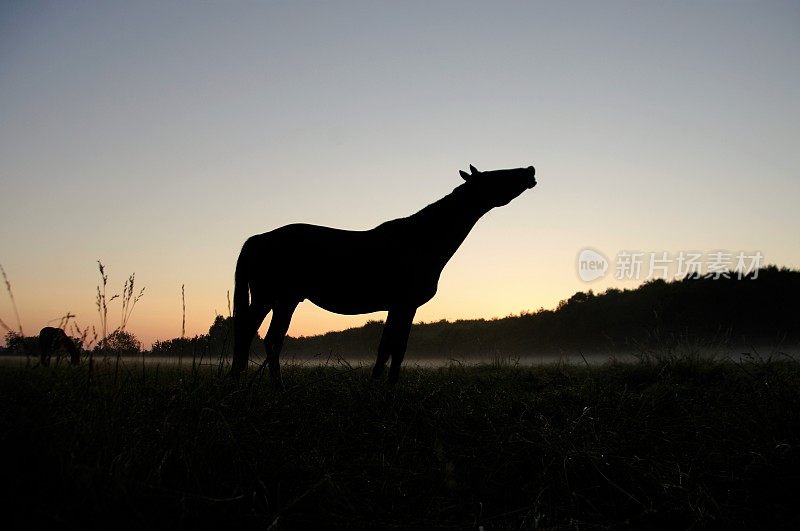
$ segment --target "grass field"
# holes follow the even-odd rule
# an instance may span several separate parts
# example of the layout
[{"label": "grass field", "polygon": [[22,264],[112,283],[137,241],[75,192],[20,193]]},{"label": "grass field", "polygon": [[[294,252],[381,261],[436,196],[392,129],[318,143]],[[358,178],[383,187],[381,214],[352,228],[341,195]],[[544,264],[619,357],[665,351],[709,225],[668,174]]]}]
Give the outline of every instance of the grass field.
[{"label": "grass field", "polygon": [[273,392],[261,378],[236,384],[208,368],[198,371],[132,366],[99,365],[91,375],[86,368],[0,367],[0,417],[6,514],[16,527],[69,527],[188,528],[207,527],[277,529],[316,527],[525,529],[530,528],[780,528],[799,523],[796,508],[800,477],[800,364],[792,361],[713,362],[686,357],[596,367],[557,365],[534,368],[497,364],[471,368],[405,369],[395,389],[369,381],[367,369],[285,367],[286,392]]}]

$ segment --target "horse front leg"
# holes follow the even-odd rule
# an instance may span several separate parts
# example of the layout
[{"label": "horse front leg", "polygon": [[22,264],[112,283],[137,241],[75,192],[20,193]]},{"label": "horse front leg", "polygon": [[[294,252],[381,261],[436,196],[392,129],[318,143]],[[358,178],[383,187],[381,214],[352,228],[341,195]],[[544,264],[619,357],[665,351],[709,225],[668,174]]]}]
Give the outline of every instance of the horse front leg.
[{"label": "horse front leg", "polygon": [[391,308],[388,313],[378,350],[378,357],[372,373],[373,378],[379,379],[390,356],[392,361],[389,373],[388,382],[393,384],[398,380],[400,367],[406,351],[408,339],[416,307]]},{"label": "horse front leg", "polygon": [[264,340],[270,379],[273,388],[280,390],[284,388],[281,376],[279,357],[283,342],[288,331],[292,316],[298,302],[280,303],[273,309],[273,317]]}]

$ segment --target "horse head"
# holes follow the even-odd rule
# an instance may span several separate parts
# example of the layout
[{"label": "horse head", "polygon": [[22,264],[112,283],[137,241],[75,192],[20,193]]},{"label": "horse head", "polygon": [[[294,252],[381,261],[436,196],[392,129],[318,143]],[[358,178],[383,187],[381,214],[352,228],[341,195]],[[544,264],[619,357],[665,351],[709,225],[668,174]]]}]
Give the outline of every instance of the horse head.
[{"label": "horse head", "polygon": [[460,174],[466,182],[467,187],[473,190],[477,196],[484,200],[492,207],[499,207],[507,204],[526,190],[534,187],[537,183],[535,177],[535,169],[532,165],[525,168],[505,169],[489,171],[480,171],[470,164],[470,173],[460,170]]}]

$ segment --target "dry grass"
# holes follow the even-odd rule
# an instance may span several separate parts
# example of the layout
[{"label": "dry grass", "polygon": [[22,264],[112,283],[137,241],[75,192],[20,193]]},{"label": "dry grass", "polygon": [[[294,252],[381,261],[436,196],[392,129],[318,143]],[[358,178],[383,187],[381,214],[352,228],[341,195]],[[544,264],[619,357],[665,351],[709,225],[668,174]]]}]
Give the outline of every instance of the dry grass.
[{"label": "dry grass", "polygon": [[501,363],[474,368],[406,369],[396,389],[373,384],[364,370],[345,367],[285,367],[286,393],[275,393],[261,380],[240,387],[212,369],[179,370],[125,365],[116,379],[112,366],[100,365],[93,379],[85,368],[0,369],[0,429],[3,455],[13,457],[4,472],[15,479],[13,495],[6,500],[13,516],[32,526],[72,525],[150,527],[296,528],[300,527],[533,529],[540,528],[787,528],[799,522],[794,508],[800,471],[800,366],[792,361],[700,362],[676,358],[664,363],[613,364],[600,367],[557,365],[526,369]]}]

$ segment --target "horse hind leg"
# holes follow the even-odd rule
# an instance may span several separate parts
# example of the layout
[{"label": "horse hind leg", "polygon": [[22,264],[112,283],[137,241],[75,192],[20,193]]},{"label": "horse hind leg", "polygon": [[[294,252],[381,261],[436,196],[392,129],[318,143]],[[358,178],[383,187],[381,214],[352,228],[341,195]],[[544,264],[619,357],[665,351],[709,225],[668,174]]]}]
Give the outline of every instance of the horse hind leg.
[{"label": "horse hind leg", "polygon": [[243,371],[247,368],[250,352],[250,345],[259,327],[271,309],[268,305],[260,304],[254,304],[240,310],[234,317],[234,351],[231,371],[234,376],[238,376]]},{"label": "horse hind leg", "polygon": [[298,302],[279,302],[274,308],[272,320],[264,340],[266,354],[270,380],[273,387],[280,390],[284,388],[281,375],[279,357],[282,346],[292,318],[293,313],[297,306]]},{"label": "horse hind leg", "polygon": [[398,308],[389,311],[378,350],[378,357],[371,376],[376,379],[380,377],[389,358],[392,359],[389,375],[388,382],[392,384],[398,380],[400,368],[406,351],[408,338],[416,308]]}]

